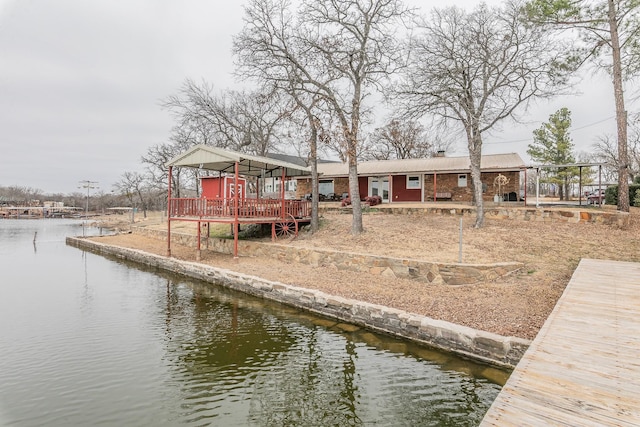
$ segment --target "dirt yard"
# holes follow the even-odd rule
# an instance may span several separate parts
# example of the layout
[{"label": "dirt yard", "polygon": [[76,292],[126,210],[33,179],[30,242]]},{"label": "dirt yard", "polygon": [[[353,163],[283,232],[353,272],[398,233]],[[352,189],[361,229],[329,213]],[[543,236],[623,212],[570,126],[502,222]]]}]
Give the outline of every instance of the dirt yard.
[{"label": "dirt yard", "polygon": [[[640,209],[632,208],[631,224],[628,229],[592,224],[547,223],[503,220],[486,220],[484,228],[474,230],[472,217],[463,218],[463,263],[518,261],[526,266],[518,273],[493,282],[462,286],[430,285],[402,279],[391,280],[378,276],[341,271],[328,267],[315,267],[241,255],[238,261],[229,256],[203,252],[203,263],[298,286],[316,289],[332,294],[387,306],[500,334],[533,339],[556,303],[581,258],[594,258],[640,262]],[[304,232],[288,244],[443,262],[458,262],[460,217],[391,215],[371,212],[363,216],[365,232],[357,237],[350,234],[351,214],[323,213],[320,232],[313,234]],[[166,254],[166,242],[131,234],[100,238],[105,243],[135,248],[162,255]],[[173,257],[189,260],[195,260],[195,249],[172,245]],[[136,226],[163,227],[157,214],[145,221],[138,215]],[[194,232],[193,223],[172,223],[172,230]],[[117,219],[110,218],[104,225],[129,229],[125,220],[119,225]]]}]

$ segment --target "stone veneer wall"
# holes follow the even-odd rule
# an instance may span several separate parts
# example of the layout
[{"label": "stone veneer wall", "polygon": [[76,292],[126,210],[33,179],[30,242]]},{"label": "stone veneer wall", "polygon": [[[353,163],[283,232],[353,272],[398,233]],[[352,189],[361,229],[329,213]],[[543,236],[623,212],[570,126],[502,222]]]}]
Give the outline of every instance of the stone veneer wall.
[{"label": "stone veneer wall", "polygon": [[84,238],[75,238],[69,237],[67,244],[83,249],[163,269],[189,277],[244,292],[248,294],[280,302],[318,314],[365,327],[380,332],[408,339],[485,363],[512,368],[516,365],[530,344],[530,341],[514,337],[507,337],[454,324],[403,311],[382,306],[334,296],[318,291],[288,285],[202,264],[188,262],[156,255],[137,250],[112,246]]},{"label": "stone veneer wall", "polygon": [[[485,209],[485,218],[499,220],[531,221],[546,222],[593,223],[625,228],[629,225],[629,214],[625,212],[613,211],[599,211],[591,209],[582,210],[578,209],[552,209],[524,208],[494,207]],[[439,207],[435,206],[429,207],[418,206],[414,207],[393,207],[393,203],[385,204],[383,208],[373,207],[368,209],[370,214],[421,215],[464,216],[475,216],[476,212],[475,207],[462,205],[458,207]],[[350,208],[335,206],[333,207],[322,207],[320,211],[331,211],[347,213],[351,213]]]},{"label": "stone veneer wall", "polygon": [[[356,253],[292,246],[281,244],[239,240],[238,245],[239,254],[274,258],[288,262],[296,262],[318,267],[332,266],[340,270],[356,271],[386,277],[390,279],[401,278],[411,279],[430,284],[465,285],[491,280],[515,272],[523,267],[523,263],[507,262],[487,264],[464,264],[431,262],[419,260],[387,257]],[[233,254],[233,240],[221,238],[209,238],[208,250],[226,254]],[[193,235],[172,233],[172,242],[195,248],[197,244],[197,237]],[[166,231],[134,227],[132,232],[166,240]],[[201,237],[201,249],[206,247],[206,237]]]}]

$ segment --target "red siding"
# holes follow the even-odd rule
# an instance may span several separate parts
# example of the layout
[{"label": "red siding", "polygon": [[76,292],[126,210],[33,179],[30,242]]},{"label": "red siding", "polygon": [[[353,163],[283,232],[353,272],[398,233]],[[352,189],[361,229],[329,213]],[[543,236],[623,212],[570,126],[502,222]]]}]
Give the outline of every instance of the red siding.
[{"label": "red siding", "polygon": [[363,199],[368,196],[368,177],[359,177],[358,180],[359,186],[360,198]]},{"label": "red siding", "polygon": [[418,202],[422,201],[422,189],[407,189],[406,186],[407,179],[406,175],[397,175],[392,177],[393,182],[392,185],[392,196],[393,202]]},{"label": "red siding", "polygon": [[[217,177],[201,177],[202,194],[201,197],[209,199],[221,199],[225,197],[225,189],[223,186],[225,182],[227,187],[226,194],[228,198],[232,193],[230,189],[234,181],[233,177],[226,176],[221,178]],[[245,179],[239,178],[238,182],[242,189],[241,194],[244,196],[246,188],[246,184]]]}]

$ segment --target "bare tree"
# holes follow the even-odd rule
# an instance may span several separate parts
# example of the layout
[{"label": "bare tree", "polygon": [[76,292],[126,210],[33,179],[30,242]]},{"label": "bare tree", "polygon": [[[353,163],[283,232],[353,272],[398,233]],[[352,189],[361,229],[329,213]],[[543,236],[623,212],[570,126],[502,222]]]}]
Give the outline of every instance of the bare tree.
[{"label": "bare tree", "polygon": [[148,181],[143,174],[136,172],[124,172],[119,180],[114,184],[114,188],[128,199],[133,209],[139,206],[142,208],[144,218],[147,218],[148,200],[152,195]]},{"label": "bare tree", "polygon": [[370,137],[370,143],[366,145],[364,150],[362,150],[361,158],[366,159],[381,160],[398,159],[421,158],[433,157],[439,151],[445,151],[451,147],[451,144],[437,137],[430,138],[424,126],[415,120],[409,120],[393,119],[384,126],[376,129]]},{"label": "bare tree", "polygon": [[[579,54],[582,63],[592,59],[597,67],[608,71],[612,78],[616,114],[617,136],[618,194],[618,210],[628,212],[630,204],[628,192],[628,180],[630,164],[628,154],[628,133],[627,113],[624,97],[624,79],[638,73],[640,66],[638,61],[640,54],[640,3],[636,0],[603,0],[599,1],[575,0],[560,1],[550,0],[532,0],[526,5],[531,21],[564,30],[578,30],[582,36],[584,44]],[[603,55],[603,50],[611,55]]]},{"label": "bare tree", "polygon": [[[595,159],[606,164],[605,169],[605,180],[613,180],[617,178],[620,170],[619,160],[618,145],[616,141],[607,134],[598,138],[598,140],[593,146]],[[633,182],[640,176],[640,114],[630,124],[628,136],[628,167],[626,168],[627,174],[627,179]]]},{"label": "bare tree", "polygon": [[6,203],[19,204],[27,206],[31,204],[35,200],[40,200],[43,196],[43,191],[35,188],[12,185],[5,187],[0,187],[0,197],[5,199]]},{"label": "bare tree", "polygon": [[475,227],[481,227],[484,219],[481,174],[480,169],[483,135],[495,128],[505,119],[512,118],[520,107],[526,107],[529,101],[537,97],[549,97],[557,94],[557,87],[566,83],[567,72],[571,70],[559,46],[548,38],[540,28],[522,25],[519,5],[508,2],[502,9],[481,4],[470,13],[455,7],[434,10],[429,21],[424,21],[420,26],[422,33],[412,41],[408,67],[403,80],[396,90],[399,104],[410,118],[428,114],[433,115],[446,122],[460,122],[467,136],[475,203],[477,210]]},{"label": "bare tree", "polygon": [[198,84],[188,78],[177,94],[168,97],[161,105],[172,112],[178,121],[178,128],[190,137],[194,144],[202,143],[263,156],[274,149],[277,143],[277,131],[280,124],[291,112],[292,104],[271,90],[250,92],[242,91],[227,91],[215,94],[211,85],[204,81]]},{"label": "bare tree", "polygon": [[346,144],[346,154],[349,170],[349,185],[353,209],[351,234],[358,234],[363,231],[357,167],[359,135],[366,108],[364,101],[373,89],[380,88],[396,66],[399,53],[391,28],[407,13],[399,0],[302,0],[296,14],[290,13],[291,3],[285,0],[252,0],[247,7],[244,30],[234,39],[234,49],[246,74],[261,79],[270,74],[270,81],[291,81],[296,89],[321,97],[338,121]]},{"label": "bare tree", "polygon": [[[167,190],[168,171],[165,165],[175,156],[186,150],[186,146],[175,140],[170,143],[163,143],[157,144],[149,148],[146,154],[141,157],[141,161],[146,167],[147,171],[150,175],[150,180],[154,188]],[[180,168],[174,168],[172,175],[172,191],[175,197],[180,197],[182,186],[182,179],[185,172]]]}]

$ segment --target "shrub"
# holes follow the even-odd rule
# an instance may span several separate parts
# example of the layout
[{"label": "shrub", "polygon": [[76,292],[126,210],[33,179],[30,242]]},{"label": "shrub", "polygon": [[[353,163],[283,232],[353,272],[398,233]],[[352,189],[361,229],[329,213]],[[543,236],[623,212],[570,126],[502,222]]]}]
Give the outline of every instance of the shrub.
[{"label": "shrub", "polygon": [[375,206],[382,203],[382,199],[381,196],[375,195],[377,196],[370,196],[366,197],[364,201],[370,206]]},{"label": "shrub", "polygon": [[635,192],[635,196],[633,200],[633,205],[637,207],[640,207],[640,189],[637,189]]},{"label": "shrub", "polygon": [[[614,185],[607,188],[605,192],[605,203],[612,205],[617,205],[618,201],[618,186]],[[640,184],[630,184],[629,187],[629,199],[631,205],[637,206],[635,200],[637,192],[640,188]]]}]

